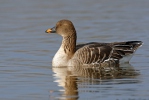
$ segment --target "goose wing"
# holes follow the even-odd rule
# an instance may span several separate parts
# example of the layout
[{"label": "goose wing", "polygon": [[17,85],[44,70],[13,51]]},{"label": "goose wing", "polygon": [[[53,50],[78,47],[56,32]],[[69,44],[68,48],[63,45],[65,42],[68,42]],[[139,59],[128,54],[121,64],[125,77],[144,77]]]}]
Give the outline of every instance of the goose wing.
[{"label": "goose wing", "polygon": [[143,42],[141,41],[129,41],[125,42],[118,42],[110,43],[109,45],[113,47],[113,52],[111,56],[111,58],[120,60],[121,64],[123,61],[123,63],[125,62],[129,62],[129,61],[137,49],[141,46],[142,46]]},{"label": "goose wing", "polygon": [[81,45],[79,45],[77,50],[73,57],[73,59],[76,59],[85,64],[97,63],[101,63],[110,58],[112,54],[113,50],[113,48],[111,46],[99,44],[94,44],[90,43],[86,45],[82,45],[82,48]]},{"label": "goose wing", "polygon": [[77,45],[77,50],[73,57],[74,58],[78,59],[81,62],[85,64],[97,63],[101,63],[107,60],[111,59],[115,60],[119,60],[126,56],[130,55],[134,53],[138,47],[142,45],[142,42],[140,41],[130,41],[126,42],[122,42],[106,43],[99,43],[95,42],[84,44]]}]

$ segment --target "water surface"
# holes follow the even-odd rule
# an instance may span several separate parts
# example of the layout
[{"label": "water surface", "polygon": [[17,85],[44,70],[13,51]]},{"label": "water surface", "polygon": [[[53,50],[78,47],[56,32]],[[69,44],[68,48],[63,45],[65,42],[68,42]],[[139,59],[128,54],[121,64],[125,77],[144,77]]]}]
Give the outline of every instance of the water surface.
[{"label": "water surface", "polygon": [[[81,0],[70,1],[68,0],[59,1],[55,0],[54,1],[44,0],[45,1],[37,0],[26,0],[22,1],[18,0],[1,0],[0,3],[0,100],[53,100],[58,99],[91,100],[89,99],[100,100],[98,99],[106,100],[110,99],[111,100],[120,99],[124,100],[131,99],[149,99],[149,80],[148,76],[149,74],[148,70],[149,60],[149,47],[148,43],[149,37],[149,5],[149,1],[147,0],[100,0],[85,0],[87,1]],[[130,65],[122,66],[122,75],[119,75],[111,77],[99,77],[96,72],[88,75],[80,75],[77,73],[72,73],[68,72],[66,68],[52,68],[51,63],[53,57],[60,45],[61,41],[61,37],[56,34],[51,34],[51,35],[44,33],[45,30],[54,26],[57,21],[62,19],[67,19],[71,20],[74,24],[76,28],[78,35],[78,43],[84,43],[93,41],[102,42],[127,41],[130,40],[140,40],[144,42],[142,47],[138,49],[134,56],[131,60]]]}]

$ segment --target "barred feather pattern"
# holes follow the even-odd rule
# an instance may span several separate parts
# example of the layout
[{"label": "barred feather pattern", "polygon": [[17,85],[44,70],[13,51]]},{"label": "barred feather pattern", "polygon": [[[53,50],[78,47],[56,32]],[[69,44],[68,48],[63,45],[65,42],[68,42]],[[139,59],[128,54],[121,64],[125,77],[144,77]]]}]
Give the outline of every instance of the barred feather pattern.
[{"label": "barred feather pattern", "polygon": [[142,45],[142,42],[138,41],[130,41],[126,42],[120,42],[116,43],[118,42],[112,43],[95,43],[81,44],[77,46],[77,50],[71,60],[70,66],[71,65],[75,64],[86,65],[84,64],[89,65],[94,65],[94,66],[96,65],[101,66],[105,65],[110,66],[116,64],[114,65],[118,65],[120,59],[121,59],[126,56],[130,55],[134,53],[138,47]]},{"label": "barred feather pattern", "polygon": [[[64,52],[68,54],[74,54],[76,50],[76,47],[75,46],[71,46],[73,45],[71,44],[76,45],[76,34],[71,34],[71,35],[64,37],[63,36],[62,47],[64,48]],[[72,38],[73,38],[73,39],[72,40]],[[66,44],[67,44],[67,45],[66,46]]]}]

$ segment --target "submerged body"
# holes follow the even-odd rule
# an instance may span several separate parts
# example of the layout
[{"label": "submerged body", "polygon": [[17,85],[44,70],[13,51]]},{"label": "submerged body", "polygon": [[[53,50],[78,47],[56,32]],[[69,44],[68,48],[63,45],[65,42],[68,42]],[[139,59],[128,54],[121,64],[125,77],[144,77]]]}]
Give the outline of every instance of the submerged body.
[{"label": "submerged body", "polygon": [[92,65],[103,66],[108,65],[106,66],[116,65],[120,63],[129,62],[133,54],[137,49],[139,47],[143,44],[142,43],[141,41],[131,41],[123,42],[105,43],[99,43],[95,42],[77,45],[76,46],[76,41],[77,37],[75,29],[71,21],[67,20],[59,20],[61,21],[57,22],[56,27],[46,30],[47,33],[56,33],[62,36],[63,38],[62,43],[59,49],[55,55],[52,61],[52,66],[75,66]]}]

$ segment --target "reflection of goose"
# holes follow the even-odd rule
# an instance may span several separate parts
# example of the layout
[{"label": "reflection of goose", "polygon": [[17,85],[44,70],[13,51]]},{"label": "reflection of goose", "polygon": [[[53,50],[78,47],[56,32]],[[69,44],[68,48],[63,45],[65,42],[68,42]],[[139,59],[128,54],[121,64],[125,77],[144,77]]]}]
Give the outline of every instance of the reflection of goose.
[{"label": "reflection of goose", "polygon": [[100,79],[115,78],[120,78],[133,76],[137,76],[138,74],[129,63],[124,63],[126,64],[121,64],[121,66],[119,67],[112,66],[104,68],[102,67],[98,68],[100,67],[81,67],[75,66],[71,67],[71,73],[72,75],[86,78],[96,79]]},{"label": "reflection of goose", "polygon": [[68,71],[66,67],[62,67],[58,68],[59,67],[53,67],[53,71],[55,74],[54,75],[56,79],[55,83],[56,81],[58,84],[58,86],[60,86],[64,88],[64,90],[58,90],[60,91],[64,91],[62,95],[63,96],[59,98],[62,98],[64,99],[65,97],[65,100],[77,100],[78,98],[78,92],[77,81],[77,77],[73,76],[72,77],[70,71]]},{"label": "reflection of goose", "polygon": [[[85,44],[81,44],[76,46],[76,41],[77,37],[76,35],[76,31],[74,27],[72,22],[68,20],[59,20],[61,21],[57,22],[56,26],[51,29],[47,29],[46,32],[49,33],[57,33],[63,37],[62,43],[59,49],[55,55],[53,59],[52,64],[54,66],[72,66],[93,65],[95,64],[99,66],[103,66],[107,65],[110,66],[116,64],[123,62],[129,62],[130,59],[132,55],[137,49],[138,47],[142,45],[142,42],[140,41],[133,41],[123,42],[105,43],[98,43],[94,42]],[[128,59],[125,59],[126,58]]]},{"label": "reflection of goose", "polygon": [[[135,71],[131,65],[127,63],[121,66],[120,67],[120,68],[111,67],[103,73],[102,70],[102,69],[81,67],[74,67],[73,66],[72,71],[67,70],[67,67],[64,68],[60,67],[54,67],[52,68],[54,73],[56,74],[54,74],[56,81],[54,82],[57,82],[59,86],[63,87],[64,90],[59,90],[62,91],[63,91],[62,96],[61,98],[65,98],[65,100],[77,100],[79,95],[80,88],[86,87],[85,86],[85,84],[89,84],[94,85],[100,84],[104,82],[104,78],[106,83],[113,80],[105,80],[108,79],[115,79],[125,78],[127,79],[136,77],[138,74],[139,76],[138,72]],[[124,81],[117,80],[117,84],[125,84],[127,81],[127,85],[130,82],[134,83],[132,84],[140,82],[137,80],[136,80],[130,79],[132,80]],[[116,84],[116,80],[115,81],[115,85]],[[79,86],[80,84],[81,86],[81,87]],[[103,71],[105,71],[104,69]],[[87,92],[86,90],[85,92]],[[126,67],[123,67],[124,66]],[[101,79],[103,80],[100,80]]]}]

